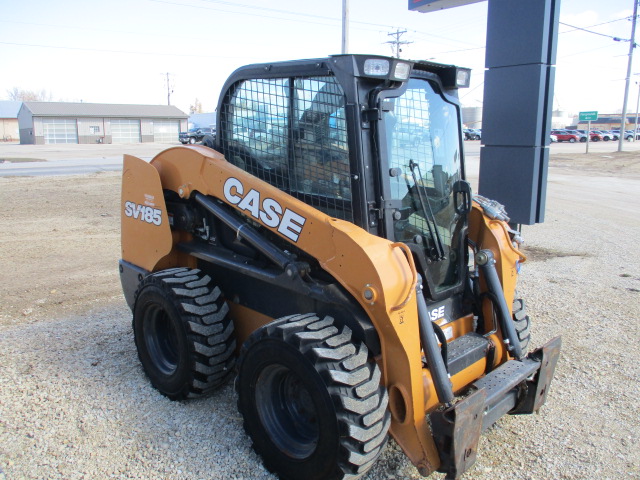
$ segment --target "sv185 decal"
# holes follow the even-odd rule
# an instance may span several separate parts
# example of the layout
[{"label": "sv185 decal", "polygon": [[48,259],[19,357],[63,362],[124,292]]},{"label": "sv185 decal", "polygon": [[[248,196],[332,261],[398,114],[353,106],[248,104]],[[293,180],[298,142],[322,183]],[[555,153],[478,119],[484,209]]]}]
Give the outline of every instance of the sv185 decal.
[{"label": "sv185 decal", "polygon": [[126,216],[159,226],[162,222],[162,210],[148,206],[137,204],[133,202],[126,201],[124,205],[124,213]]}]

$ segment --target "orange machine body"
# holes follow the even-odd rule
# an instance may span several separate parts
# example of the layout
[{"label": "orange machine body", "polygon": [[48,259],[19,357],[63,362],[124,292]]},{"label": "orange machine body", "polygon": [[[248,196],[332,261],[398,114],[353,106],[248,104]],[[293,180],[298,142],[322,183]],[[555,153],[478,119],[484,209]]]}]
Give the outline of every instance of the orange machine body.
[{"label": "orange machine body", "polygon": [[[416,272],[411,255],[404,246],[373,235],[348,222],[332,218],[227,162],[222,155],[207,147],[173,147],[159,154],[149,163],[125,154],[122,193],[122,259],[149,272],[180,266],[195,267],[195,259],[175,248],[180,241],[188,240],[188,234],[171,230],[163,193],[170,190],[186,200],[195,192],[223,201],[251,220],[266,228],[311,256],[343,286],[368,315],[380,338],[381,353],[377,360],[382,372],[382,382],[389,390],[389,405],[392,415],[391,433],[413,463],[425,475],[437,469],[440,462],[426,415],[439,405],[430,371],[423,366],[416,300]],[[486,218],[475,205],[470,218],[470,238],[483,248],[491,248],[496,258],[508,305],[513,299],[518,264],[526,258],[511,245],[506,224]],[[231,304],[231,311],[238,326],[236,334],[240,343],[255,329],[273,319],[243,306]],[[460,391],[482,375],[487,367],[484,359],[451,377],[454,392]],[[473,330],[473,316],[469,315],[448,323],[452,340]],[[495,333],[495,365],[509,360],[509,354]],[[487,303],[485,318],[492,318],[491,305]]]}]

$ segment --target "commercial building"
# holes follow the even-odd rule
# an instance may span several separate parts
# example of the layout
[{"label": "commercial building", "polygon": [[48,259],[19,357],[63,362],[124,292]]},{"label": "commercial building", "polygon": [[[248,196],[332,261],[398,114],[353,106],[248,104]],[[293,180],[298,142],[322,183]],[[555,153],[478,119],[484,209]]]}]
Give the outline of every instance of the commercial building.
[{"label": "commercial building", "polygon": [[209,113],[195,113],[190,115],[188,119],[188,128],[198,128],[207,127],[215,129],[216,127],[216,112],[211,112]]},{"label": "commercial building", "polygon": [[17,116],[22,103],[21,101],[0,101],[0,142],[14,142],[18,140],[19,136],[19,129]]},{"label": "commercial building", "polygon": [[94,104],[88,103],[37,102],[23,102],[18,114],[20,144],[91,143],[171,143],[178,142],[178,135],[181,130],[186,130],[188,116],[175,106],[165,105]]},{"label": "commercial building", "polygon": [[[599,113],[597,120],[591,121],[591,130],[621,130],[622,117],[620,113],[615,114]],[[637,113],[628,113],[627,116],[624,128],[626,130],[632,130],[638,127],[638,120],[640,117]],[[588,123],[584,121],[580,122],[577,115],[574,119],[574,125],[580,129],[587,129]]]}]

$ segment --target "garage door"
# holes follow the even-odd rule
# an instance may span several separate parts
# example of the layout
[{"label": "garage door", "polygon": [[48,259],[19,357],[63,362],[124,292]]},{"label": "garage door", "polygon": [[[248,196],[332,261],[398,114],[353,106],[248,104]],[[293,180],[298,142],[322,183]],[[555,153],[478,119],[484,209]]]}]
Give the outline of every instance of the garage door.
[{"label": "garage door", "polygon": [[154,142],[163,143],[174,143],[178,141],[179,129],[179,121],[169,120],[154,120],[153,124],[154,136]]},{"label": "garage door", "polygon": [[74,143],[78,144],[77,128],[76,119],[54,118],[45,118],[42,120],[43,126],[43,133],[45,144]]},{"label": "garage door", "polygon": [[140,120],[122,119],[112,119],[111,123],[112,143],[117,144],[140,143]]}]

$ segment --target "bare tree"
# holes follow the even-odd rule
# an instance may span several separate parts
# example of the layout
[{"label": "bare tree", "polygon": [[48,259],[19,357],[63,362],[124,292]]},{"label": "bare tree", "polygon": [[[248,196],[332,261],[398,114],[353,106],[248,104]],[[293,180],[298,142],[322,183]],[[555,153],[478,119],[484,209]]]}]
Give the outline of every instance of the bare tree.
[{"label": "bare tree", "polygon": [[196,97],[194,104],[192,105],[190,105],[189,110],[190,114],[201,113],[202,113],[202,105],[200,101]]},{"label": "bare tree", "polygon": [[7,91],[7,96],[9,100],[20,101],[52,101],[53,97],[52,93],[44,89],[37,91],[28,90],[22,89],[18,87],[13,87],[13,89]]}]

